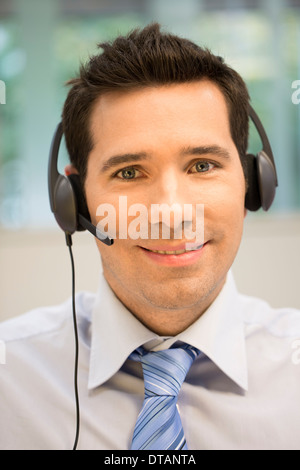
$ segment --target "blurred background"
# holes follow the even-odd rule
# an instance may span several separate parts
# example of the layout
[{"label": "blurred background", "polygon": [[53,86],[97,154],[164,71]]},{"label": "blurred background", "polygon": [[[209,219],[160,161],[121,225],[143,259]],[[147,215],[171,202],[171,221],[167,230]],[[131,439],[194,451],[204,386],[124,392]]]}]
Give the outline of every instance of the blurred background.
[{"label": "blurred background", "polygon": [[[71,275],[67,250],[64,243],[64,235],[56,225],[49,208],[47,184],[47,168],[49,148],[54,130],[60,119],[62,106],[67,92],[65,82],[77,74],[80,63],[85,61],[97,51],[97,44],[137,27],[142,27],[152,21],[157,21],[167,30],[188,38],[220,55],[243,76],[249,88],[253,105],[263,121],[274,150],[280,184],[274,205],[268,214],[261,212],[247,215],[245,233],[240,252],[233,268],[238,286],[244,293],[263,297],[275,306],[288,306],[300,308],[299,286],[300,276],[300,106],[292,103],[293,82],[300,79],[300,0],[57,0],[0,0],[0,78],[2,86],[0,100],[0,321],[33,308],[62,301],[71,294]],[[74,246],[77,276],[77,290],[97,290],[100,260],[91,235],[81,233],[74,236]],[[260,143],[256,134],[252,131],[249,150],[253,152],[260,150]],[[66,151],[62,148],[59,165],[62,172],[67,160]]]}]

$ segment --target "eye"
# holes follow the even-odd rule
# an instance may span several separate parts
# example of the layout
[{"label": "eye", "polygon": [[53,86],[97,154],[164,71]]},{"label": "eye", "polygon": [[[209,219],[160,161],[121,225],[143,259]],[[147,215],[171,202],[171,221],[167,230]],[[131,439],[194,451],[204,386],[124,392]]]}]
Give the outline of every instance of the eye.
[{"label": "eye", "polygon": [[133,167],[127,167],[117,172],[114,176],[120,179],[127,180],[135,179],[139,175],[140,171]]},{"label": "eye", "polygon": [[207,161],[197,161],[192,167],[190,171],[192,172],[190,173],[204,173],[209,171],[213,169],[216,166],[212,163]]}]

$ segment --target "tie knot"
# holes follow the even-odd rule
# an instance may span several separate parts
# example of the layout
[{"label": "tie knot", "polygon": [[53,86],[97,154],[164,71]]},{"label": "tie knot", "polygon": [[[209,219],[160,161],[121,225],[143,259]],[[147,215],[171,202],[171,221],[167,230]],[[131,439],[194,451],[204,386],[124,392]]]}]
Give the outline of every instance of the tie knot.
[{"label": "tie knot", "polygon": [[200,351],[193,347],[188,345],[183,346],[161,351],[154,351],[146,352],[143,348],[139,348],[136,353],[131,354],[131,358],[135,360],[140,360],[143,368],[145,391],[145,397],[158,396],[177,396],[180,389],[191,366]]}]

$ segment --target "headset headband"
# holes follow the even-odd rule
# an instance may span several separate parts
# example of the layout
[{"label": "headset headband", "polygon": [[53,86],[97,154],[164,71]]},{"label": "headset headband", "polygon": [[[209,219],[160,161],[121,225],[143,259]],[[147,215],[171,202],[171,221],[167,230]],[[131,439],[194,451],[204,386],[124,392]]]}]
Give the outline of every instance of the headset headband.
[{"label": "headset headband", "polygon": [[57,126],[52,141],[50,151],[50,156],[48,164],[48,182],[49,194],[50,206],[53,213],[55,213],[56,209],[57,201],[55,197],[55,188],[58,180],[61,175],[58,170],[58,158],[60,145],[63,134],[63,127],[61,121]]},{"label": "headset headband", "polygon": [[269,158],[273,166],[276,180],[276,186],[278,186],[277,172],[276,169],[275,161],[272,149],[270,143],[263,125],[260,119],[255,111],[251,105],[249,103],[249,116],[254,124],[257,131],[260,137],[263,146],[262,150]]}]

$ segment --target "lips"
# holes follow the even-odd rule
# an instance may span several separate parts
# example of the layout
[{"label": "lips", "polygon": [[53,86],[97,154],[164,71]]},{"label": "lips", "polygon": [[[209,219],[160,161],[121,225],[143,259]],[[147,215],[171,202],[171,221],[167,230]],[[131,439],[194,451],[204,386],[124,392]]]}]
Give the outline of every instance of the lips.
[{"label": "lips", "polygon": [[195,251],[200,250],[203,246],[203,244],[199,245],[198,245],[187,248],[181,249],[167,248],[165,249],[143,248],[153,253],[156,253],[164,255],[179,255],[193,251]]},{"label": "lips", "polygon": [[154,263],[154,265],[159,265],[163,266],[168,267],[178,268],[190,266],[195,264],[201,259],[203,255],[206,250],[207,242],[203,244],[189,243],[182,243],[179,245],[175,245],[167,244],[158,246],[144,247],[139,246],[139,248],[143,253],[147,262]]}]

